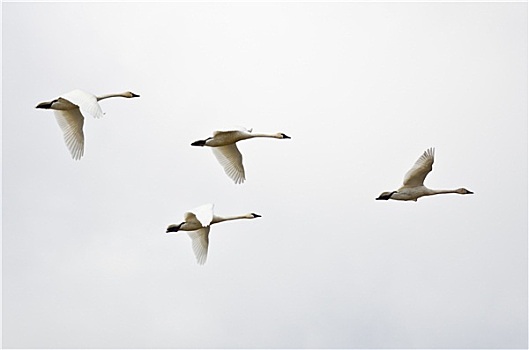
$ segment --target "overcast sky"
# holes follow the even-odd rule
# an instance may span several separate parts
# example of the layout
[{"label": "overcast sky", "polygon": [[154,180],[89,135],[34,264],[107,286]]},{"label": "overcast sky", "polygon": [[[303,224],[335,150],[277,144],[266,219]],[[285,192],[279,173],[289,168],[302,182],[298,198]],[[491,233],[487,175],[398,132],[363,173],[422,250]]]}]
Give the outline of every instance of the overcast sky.
[{"label": "overcast sky", "polygon": [[[3,348],[527,348],[528,139],[527,3],[69,3],[2,3],[3,88]],[[97,95],[130,90],[142,96],[136,99],[102,100],[104,119],[85,119],[85,155],[81,161],[72,161],[52,112],[34,107],[76,87]],[[291,140],[257,139],[240,142],[248,181],[237,186],[227,177],[209,149],[190,147],[191,142],[211,136],[214,130],[236,125],[253,128],[255,132],[284,132]],[[188,234],[165,235],[166,225],[181,222],[185,211],[210,202],[220,216],[257,212],[263,218],[218,224],[211,228],[208,262],[197,266]],[[414,202],[374,201],[381,192],[397,189],[414,161],[429,147],[437,147],[434,168],[425,185],[438,189],[469,188],[475,195],[439,195]]]}]

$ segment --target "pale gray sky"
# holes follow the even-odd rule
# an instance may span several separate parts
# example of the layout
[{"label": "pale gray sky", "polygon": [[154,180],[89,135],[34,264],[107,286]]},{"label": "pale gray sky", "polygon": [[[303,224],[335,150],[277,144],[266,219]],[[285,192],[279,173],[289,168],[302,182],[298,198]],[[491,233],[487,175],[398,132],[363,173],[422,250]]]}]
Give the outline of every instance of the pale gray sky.
[{"label": "pale gray sky", "polygon": [[[527,348],[527,218],[527,114],[527,3],[8,3],[2,3],[3,88],[3,348]],[[115,99],[100,102],[106,117],[85,120],[85,157],[80,161],[71,160],[52,112],[33,108],[39,103],[76,88],[100,94],[130,90],[141,95],[137,100]],[[251,140],[240,143],[248,181],[234,186],[208,149],[192,148],[189,143],[210,136],[213,130],[237,124],[262,132],[285,132],[292,140]],[[185,211],[210,201],[220,215],[258,212],[263,218],[215,225],[211,230],[208,263],[197,266],[187,234],[165,236],[166,226],[180,221]],[[437,147],[434,169],[425,182],[431,188],[465,187],[475,192],[473,196],[441,195],[412,202],[374,201],[381,192],[398,188],[405,173],[427,147]]]}]

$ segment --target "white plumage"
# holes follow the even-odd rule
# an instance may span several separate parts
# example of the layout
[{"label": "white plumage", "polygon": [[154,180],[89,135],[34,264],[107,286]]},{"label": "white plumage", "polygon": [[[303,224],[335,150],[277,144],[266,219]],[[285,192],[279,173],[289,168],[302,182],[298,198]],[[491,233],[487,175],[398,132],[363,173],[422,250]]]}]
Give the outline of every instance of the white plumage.
[{"label": "white plumage", "polygon": [[464,188],[460,188],[453,190],[436,190],[430,189],[424,186],[424,181],[427,175],[431,172],[434,161],[434,148],[429,148],[422,154],[409,171],[405,174],[402,186],[396,191],[390,191],[381,193],[377,200],[387,200],[391,199],[409,201],[407,200],[417,201],[418,198],[425,196],[450,193],[465,194],[472,194],[474,193]]},{"label": "white plumage", "polygon": [[54,110],[57,122],[63,133],[64,140],[69,151],[73,159],[78,160],[84,155],[84,135],[83,131],[84,115],[88,114],[96,118],[101,118],[104,114],[99,105],[98,101],[112,97],[123,97],[127,98],[140,97],[138,95],[128,91],[123,93],[103,95],[98,97],[82,90],[77,89],[61,95],[60,97],[52,101],[39,103],[35,108]]},{"label": "white plumage", "polygon": [[243,164],[242,155],[237,147],[236,142],[247,139],[261,137],[283,139],[290,139],[290,137],[282,133],[267,134],[263,133],[252,133],[251,129],[240,128],[229,130],[213,132],[213,136],[203,140],[196,141],[191,144],[193,146],[206,146],[211,147],[216,158],[228,176],[237,184],[243,183],[245,180],[245,172]]},{"label": "white plumage", "polygon": [[169,225],[166,231],[167,234],[176,233],[179,231],[187,231],[192,241],[192,248],[198,264],[203,264],[206,262],[208,250],[210,226],[213,224],[225,221],[243,219],[253,219],[262,216],[252,213],[241,215],[223,217],[214,215],[213,209],[215,205],[211,204],[206,204],[184,213],[184,221],[178,224],[173,224]]}]

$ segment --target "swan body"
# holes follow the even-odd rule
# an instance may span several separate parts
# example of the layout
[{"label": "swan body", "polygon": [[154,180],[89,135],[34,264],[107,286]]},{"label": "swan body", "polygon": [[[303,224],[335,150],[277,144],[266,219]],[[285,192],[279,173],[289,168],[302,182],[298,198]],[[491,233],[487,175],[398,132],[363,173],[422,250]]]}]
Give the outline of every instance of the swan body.
[{"label": "swan body", "polygon": [[57,122],[63,133],[65,143],[70,152],[73,159],[78,160],[84,155],[84,135],[83,131],[84,115],[88,114],[96,118],[100,118],[104,115],[98,102],[104,99],[115,97],[133,98],[140,96],[129,91],[121,93],[96,96],[90,93],[77,89],[64,94],[52,101],[39,103],[35,108],[54,110]]},{"label": "swan body", "polygon": [[402,187],[395,191],[382,192],[376,200],[390,200],[388,199],[407,201],[417,201],[419,197],[441,194],[453,193],[460,194],[472,194],[474,193],[464,188],[460,188],[453,190],[437,190],[428,188],[423,184],[426,177],[431,170],[434,160],[434,148],[429,148],[422,154],[412,167],[405,175]]},{"label": "swan body", "polygon": [[240,129],[221,131],[214,131],[213,136],[203,140],[199,140],[192,143],[191,146],[207,146],[212,148],[214,154],[218,161],[224,169],[225,173],[237,184],[243,183],[245,180],[245,172],[242,160],[242,155],[236,145],[236,142],[252,138],[264,137],[265,138],[288,139],[291,138],[283,133],[275,133],[271,134],[261,133],[252,133],[251,129],[240,128]]},{"label": "swan body", "polygon": [[262,217],[258,214],[252,213],[241,215],[223,217],[215,215],[213,211],[214,205],[212,204],[206,204],[184,213],[184,221],[178,224],[172,224],[167,227],[166,233],[169,234],[176,233],[179,231],[187,231],[192,241],[192,247],[198,264],[202,265],[206,262],[209,243],[209,234],[211,225],[221,222],[242,219],[252,219]]}]

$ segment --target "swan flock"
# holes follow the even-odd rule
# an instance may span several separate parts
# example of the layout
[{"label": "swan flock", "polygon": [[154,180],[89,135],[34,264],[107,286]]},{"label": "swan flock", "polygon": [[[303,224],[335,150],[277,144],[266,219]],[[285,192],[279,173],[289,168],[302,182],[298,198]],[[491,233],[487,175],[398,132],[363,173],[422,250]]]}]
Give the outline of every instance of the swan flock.
[{"label": "swan flock", "polygon": [[[57,98],[51,101],[39,103],[36,108],[53,110],[58,124],[63,134],[64,141],[73,159],[80,160],[84,153],[84,137],[83,128],[85,115],[90,115],[95,118],[101,118],[104,114],[98,102],[112,97],[135,98],[140,96],[129,91],[99,96],[77,89],[61,95]],[[211,137],[193,142],[190,146],[203,147],[210,147],[214,155],[228,177],[236,184],[242,184],[246,179],[242,155],[237,146],[237,142],[253,138],[291,139],[285,133],[252,133],[252,129],[236,128],[234,129],[214,131]],[[231,216],[218,216],[214,214],[214,204],[205,204],[184,213],[184,219],[180,223],[169,225],[166,230],[166,234],[175,234],[181,231],[187,232],[192,242],[192,248],[198,264],[202,265],[206,262],[208,251],[210,226],[217,223],[235,220],[258,218],[262,216],[254,213]],[[429,148],[422,154],[409,171],[405,174],[402,186],[398,190],[382,192],[375,200],[416,201],[420,197],[452,193],[464,195],[474,193],[464,188],[448,190],[437,190],[426,187],[424,181],[427,175],[431,172],[434,159],[434,148]]]}]

